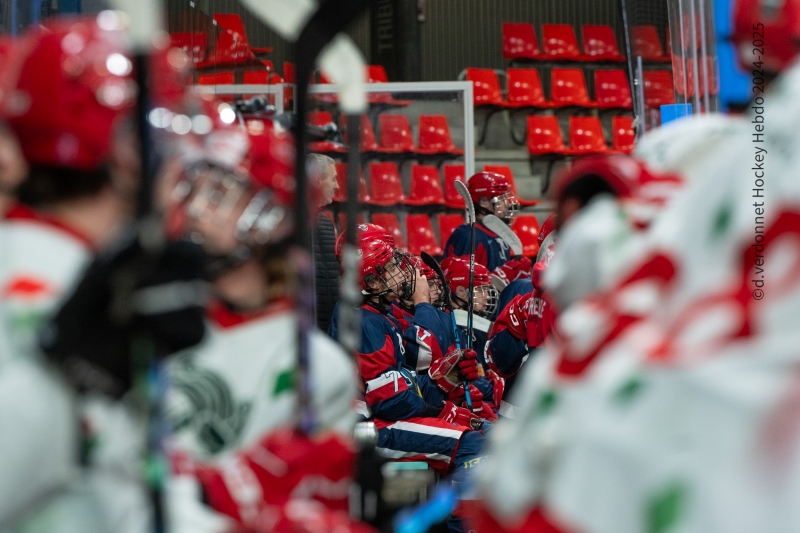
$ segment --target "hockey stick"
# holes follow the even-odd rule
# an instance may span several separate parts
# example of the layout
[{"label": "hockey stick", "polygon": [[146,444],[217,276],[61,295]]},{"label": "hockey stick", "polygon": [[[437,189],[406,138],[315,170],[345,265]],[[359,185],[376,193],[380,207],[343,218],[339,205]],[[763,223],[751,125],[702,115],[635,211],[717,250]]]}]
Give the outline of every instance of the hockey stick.
[{"label": "hockey stick", "polygon": [[452,304],[450,288],[448,283],[438,262],[430,255],[426,252],[422,251],[420,255],[423,263],[434,271],[440,279],[442,283],[442,290],[444,294],[443,298],[450,315],[452,328],[454,333],[456,346],[459,351],[461,348],[460,338]]},{"label": "hockey stick", "polygon": [[496,216],[488,213],[482,220],[482,224],[497,235],[501,237],[506,244],[508,244],[515,257],[521,257],[524,249],[520,239],[512,229],[504,222]]},{"label": "hockey stick", "polygon": [[[512,252],[514,257],[521,257],[523,249],[521,241],[511,228],[500,219],[494,215],[488,214],[481,220],[484,226],[496,234],[508,245]],[[508,284],[502,279],[494,274],[491,274],[492,282],[493,285],[500,293]]]},{"label": "hockey stick", "polygon": [[[468,310],[467,333],[467,345],[468,349],[473,349],[473,324],[474,302],[474,277],[475,255],[475,211],[473,201],[469,194],[466,184],[462,181],[456,180],[454,183],[456,190],[465,202],[467,219],[470,226],[470,270],[468,293]],[[465,398],[468,408],[472,411],[472,403],[468,388],[468,383],[464,381]]]}]

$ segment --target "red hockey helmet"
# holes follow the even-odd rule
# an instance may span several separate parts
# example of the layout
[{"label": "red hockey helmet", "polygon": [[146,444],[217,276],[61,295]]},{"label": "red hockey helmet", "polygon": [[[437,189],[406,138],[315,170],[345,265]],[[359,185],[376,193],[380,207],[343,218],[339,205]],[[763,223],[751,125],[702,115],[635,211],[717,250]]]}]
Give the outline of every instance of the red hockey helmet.
[{"label": "red hockey helmet", "polygon": [[249,256],[244,251],[268,244],[280,243],[290,235],[294,228],[293,206],[295,191],[295,180],[293,172],[294,148],[292,137],[270,128],[257,133],[237,128],[213,132],[206,139],[206,160],[192,167],[185,182],[179,184],[180,196],[186,197],[185,210],[194,240],[206,243],[210,252],[223,256],[232,255],[242,258]]},{"label": "red hockey helmet", "polygon": [[123,31],[124,21],[116,12],[104,11],[95,17],[62,18],[29,30],[15,48],[13,66],[9,67],[14,80],[12,89],[3,102],[2,112],[18,139],[27,160],[33,164],[89,170],[95,169],[106,161],[110,155],[113,129],[119,117],[133,105],[137,89],[132,78],[133,67]]},{"label": "red hockey helmet", "polygon": [[[389,292],[394,292],[400,300],[410,300],[415,291],[415,277],[413,261],[409,261],[405,253],[395,248],[387,242],[373,235],[367,235],[366,237],[362,234],[359,239],[359,244],[357,255],[361,262],[360,283],[363,295],[368,296],[383,295]],[[382,281],[385,288],[377,292],[371,292],[368,287],[367,280],[372,277]]]},{"label": "red hockey helmet", "polygon": [[539,247],[541,248],[542,243],[555,228],[555,217],[550,214],[542,225],[537,239]]},{"label": "red hockey helmet", "polygon": [[[496,308],[498,300],[498,293],[492,283],[490,274],[487,268],[477,262],[474,266],[474,292],[473,299],[475,304],[474,309],[477,314],[487,317],[491,316]],[[469,261],[455,257],[449,257],[442,261],[441,266],[449,285],[452,297],[460,299],[456,294],[459,287],[464,288],[468,292],[470,279],[470,266]]]},{"label": "red hockey helmet", "polygon": [[[774,73],[781,72],[800,51],[800,0],[735,0],[733,28],[733,41],[737,48],[739,61],[743,68],[749,72],[753,67],[753,61],[762,61],[764,70]],[[753,55],[754,39],[763,40],[763,45],[756,47],[763,51],[759,59]]]},{"label": "red hockey helmet", "polygon": [[[519,210],[519,203],[511,188],[509,181],[506,177],[498,173],[484,171],[473,175],[467,182],[467,188],[475,206],[476,212],[496,215],[510,225]],[[480,206],[480,202],[482,198],[488,199],[492,205],[492,211]]]},{"label": "red hockey helmet", "polygon": [[498,173],[486,172],[479,172],[470,177],[466,184],[471,197],[476,204],[484,197],[491,199],[504,195],[511,192],[511,187],[506,177]]},{"label": "red hockey helmet", "polygon": [[[385,242],[394,248],[395,244],[394,236],[387,230],[380,225],[369,223],[361,223],[357,225],[357,242],[373,238],[381,240]],[[337,259],[341,260],[340,255],[346,239],[346,231],[342,231],[336,239],[335,252]]]}]

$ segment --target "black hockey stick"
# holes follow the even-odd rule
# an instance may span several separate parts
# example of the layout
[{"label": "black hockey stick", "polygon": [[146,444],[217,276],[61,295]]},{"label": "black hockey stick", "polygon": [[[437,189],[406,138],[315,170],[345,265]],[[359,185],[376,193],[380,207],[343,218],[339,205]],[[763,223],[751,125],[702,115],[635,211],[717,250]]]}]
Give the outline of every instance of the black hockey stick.
[{"label": "black hockey stick", "polygon": [[[475,211],[472,199],[464,182],[457,180],[454,183],[456,190],[465,202],[467,219],[470,226],[470,253],[468,299],[467,343],[468,349],[473,349],[473,324],[474,302],[474,277],[475,255]],[[467,382],[464,382],[465,398],[468,408],[472,411],[472,401],[469,392]]]}]

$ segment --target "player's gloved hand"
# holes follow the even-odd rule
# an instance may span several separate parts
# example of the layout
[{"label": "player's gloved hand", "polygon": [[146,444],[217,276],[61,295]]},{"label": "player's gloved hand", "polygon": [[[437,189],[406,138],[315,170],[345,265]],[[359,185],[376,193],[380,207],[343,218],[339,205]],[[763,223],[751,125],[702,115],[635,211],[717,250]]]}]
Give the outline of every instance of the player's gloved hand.
[{"label": "player's gloved hand", "polygon": [[453,349],[444,356],[432,361],[428,371],[430,377],[443,392],[449,393],[459,387],[461,382],[458,375],[458,365],[459,361],[462,357],[462,351],[458,349]]},{"label": "player's gloved hand", "polygon": [[524,295],[518,295],[512,300],[498,319],[498,322],[502,321],[506,326],[510,334],[518,339],[525,340],[527,337],[527,323],[529,314],[530,302],[532,298],[532,293]]},{"label": "player's gloved hand", "polygon": [[206,257],[200,246],[186,241],[170,241],[145,248],[137,233],[132,229],[118,245],[99,255],[89,266],[80,282],[55,316],[43,328],[39,341],[47,356],[59,365],[74,385],[121,397],[132,385],[135,371],[146,370],[148,359],[157,359],[197,344],[202,338],[205,330],[204,319],[208,284],[203,280]]},{"label": "player's gloved hand", "polygon": [[[483,396],[479,389],[471,384],[468,386],[472,403],[472,410],[475,414],[479,414],[482,410]],[[448,394],[448,401],[449,401],[460,407],[468,408],[466,404],[464,387],[460,386]]]},{"label": "player's gloved hand", "polygon": [[494,408],[499,409],[501,405],[505,386],[505,380],[492,370],[488,370],[486,378],[493,384],[492,403]]},{"label": "player's gloved hand", "polygon": [[492,273],[507,284],[513,281],[530,277],[532,268],[532,263],[529,257],[513,258],[501,266],[496,268]]},{"label": "player's gloved hand", "polygon": [[466,381],[471,382],[479,378],[479,374],[477,357],[477,353],[473,350],[469,349],[464,349],[461,359],[458,363],[458,368],[460,376]]},{"label": "player's gloved hand", "polygon": [[467,409],[457,406],[450,401],[446,401],[442,410],[442,411],[438,417],[439,418],[453,424],[466,427],[473,429],[479,429],[483,422],[481,418]]}]

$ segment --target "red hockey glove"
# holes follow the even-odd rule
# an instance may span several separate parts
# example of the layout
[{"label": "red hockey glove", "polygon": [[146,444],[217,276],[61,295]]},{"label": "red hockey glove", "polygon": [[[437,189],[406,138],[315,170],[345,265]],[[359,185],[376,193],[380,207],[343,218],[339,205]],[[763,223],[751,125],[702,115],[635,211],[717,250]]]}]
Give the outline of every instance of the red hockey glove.
[{"label": "red hockey glove", "polygon": [[499,410],[501,405],[504,392],[505,384],[505,380],[493,371],[489,370],[487,373],[487,378],[491,381],[493,385],[492,404],[495,409]]},{"label": "red hockey glove", "polygon": [[518,259],[511,259],[501,266],[496,268],[492,273],[493,274],[501,279],[507,284],[519,279],[527,278],[531,276],[532,264],[531,260],[527,257],[523,257]]},{"label": "red hockey glove", "polygon": [[438,418],[455,425],[461,426],[473,429],[478,429],[483,424],[482,419],[467,409],[459,407],[447,400]]},{"label": "red hockey glove", "polygon": [[474,350],[464,348],[462,357],[458,364],[459,373],[465,382],[466,381],[471,382],[479,378],[477,354]]},{"label": "red hockey glove", "polygon": [[301,491],[304,498],[312,498],[331,510],[347,511],[347,491],[332,493],[318,488],[348,483],[354,466],[355,457],[348,441],[335,435],[330,435],[316,439],[305,437],[291,430],[279,429],[269,434],[253,445],[238,453],[222,457],[210,463],[195,466],[194,474],[202,486],[209,505],[216,511],[229,516],[246,527],[254,525],[264,509],[278,507],[288,504]]},{"label": "red hockey glove", "polygon": [[[497,416],[489,403],[483,401],[483,396],[479,389],[473,385],[469,385],[469,389],[472,406],[472,413],[486,420],[493,421],[497,419]],[[463,385],[448,395],[448,400],[457,406],[463,408],[468,409],[465,398]]]},{"label": "red hockey glove", "polygon": [[[481,406],[483,403],[483,396],[479,389],[470,383],[469,388],[470,396],[473,407],[473,412],[478,415],[481,411]],[[464,388],[465,387],[461,386],[448,394],[448,400],[457,406],[467,408],[465,399]]]},{"label": "red hockey glove", "polygon": [[444,356],[433,361],[428,371],[429,375],[441,390],[448,394],[458,388],[461,382],[457,376],[458,364],[463,355],[459,349],[453,349]]}]

